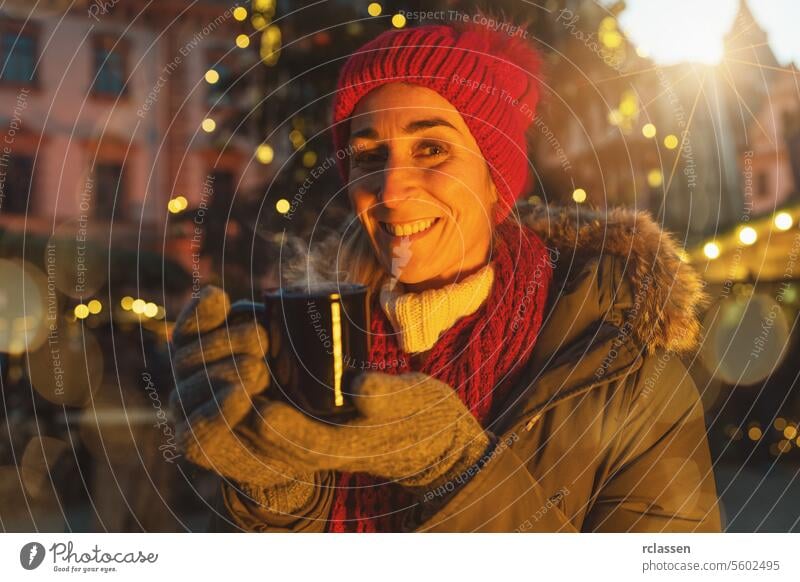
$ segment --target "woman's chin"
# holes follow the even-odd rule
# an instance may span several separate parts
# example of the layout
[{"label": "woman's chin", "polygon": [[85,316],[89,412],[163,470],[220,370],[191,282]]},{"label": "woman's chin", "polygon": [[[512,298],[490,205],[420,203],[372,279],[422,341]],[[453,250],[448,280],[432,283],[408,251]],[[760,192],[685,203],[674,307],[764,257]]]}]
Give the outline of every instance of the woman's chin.
[{"label": "woman's chin", "polygon": [[406,285],[418,285],[435,278],[429,271],[429,269],[423,269],[414,265],[402,265],[398,259],[389,269],[385,267],[385,271],[391,279]]}]

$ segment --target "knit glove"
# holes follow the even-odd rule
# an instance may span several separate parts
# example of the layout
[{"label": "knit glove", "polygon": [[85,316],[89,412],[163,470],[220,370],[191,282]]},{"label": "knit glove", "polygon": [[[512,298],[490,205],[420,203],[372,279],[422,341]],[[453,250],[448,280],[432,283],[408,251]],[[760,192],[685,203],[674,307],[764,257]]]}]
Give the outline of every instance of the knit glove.
[{"label": "knit glove", "polygon": [[449,386],[425,374],[413,373],[396,376],[379,373],[365,373],[358,377],[352,387],[354,404],[361,416],[342,425],[325,424],[314,420],[283,402],[259,401],[259,409],[239,429],[249,443],[257,443],[275,459],[309,472],[331,470],[366,473],[394,481],[413,490],[432,489],[449,481],[477,463],[487,450],[491,439]]},{"label": "knit glove", "polygon": [[258,322],[257,315],[264,306],[247,302],[238,302],[231,306],[227,292],[209,285],[187,304],[177,319],[173,333],[174,361],[176,388],[170,396],[169,408],[175,423],[176,442],[188,460],[238,482],[245,493],[267,508],[283,513],[292,513],[304,505],[313,495],[315,483],[321,479],[302,465],[299,469],[290,459],[278,460],[269,455],[269,449],[250,442],[236,431],[236,427],[253,409],[251,398],[263,392],[269,385],[269,373],[264,359],[268,346],[267,334]]}]

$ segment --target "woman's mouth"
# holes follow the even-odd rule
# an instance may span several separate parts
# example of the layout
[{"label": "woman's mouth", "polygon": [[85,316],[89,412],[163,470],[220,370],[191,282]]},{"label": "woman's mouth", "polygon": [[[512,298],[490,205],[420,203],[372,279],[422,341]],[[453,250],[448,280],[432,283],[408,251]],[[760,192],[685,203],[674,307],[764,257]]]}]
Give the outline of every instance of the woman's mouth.
[{"label": "woman's mouth", "polygon": [[438,216],[437,218],[424,219],[411,222],[397,223],[380,222],[381,229],[386,233],[393,237],[407,237],[414,238],[426,234],[439,220]]}]

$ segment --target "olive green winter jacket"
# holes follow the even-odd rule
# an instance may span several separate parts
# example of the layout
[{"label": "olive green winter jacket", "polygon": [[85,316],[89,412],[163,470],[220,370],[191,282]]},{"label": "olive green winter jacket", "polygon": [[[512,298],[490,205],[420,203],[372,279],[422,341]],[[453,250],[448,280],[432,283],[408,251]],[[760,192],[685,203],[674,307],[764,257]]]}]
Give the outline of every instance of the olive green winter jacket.
[{"label": "olive green winter jacket", "polygon": [[[702,284],[691,268],[680,260],[675,243],[645,214],[616,209],[603,217],[585,211],[547,210],[542,207],[528,210],[521,219],[548,244],[555,268],[545,320],[532,356],[505,402],[496,404],[488,430],[499,438],[497,447],[480,470],[423,495],[415,510],[408,515],[406,531],[435,532],[662,532],[720,531],[720,519],[701,402],[696,388],[678,354],[694,349],[700,332],[696,314],[704,298]],[[333,496],[331,488],[321,487],[304,516],[280,516],[269,513],[223,482],[210,529],[217,531],[324,531]]]}]

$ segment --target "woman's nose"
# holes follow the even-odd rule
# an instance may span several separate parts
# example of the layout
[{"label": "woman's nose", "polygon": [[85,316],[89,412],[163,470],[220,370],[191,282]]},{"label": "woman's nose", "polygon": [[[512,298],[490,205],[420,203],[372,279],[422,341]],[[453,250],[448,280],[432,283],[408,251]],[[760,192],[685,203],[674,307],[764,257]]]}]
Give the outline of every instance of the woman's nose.
[{"label": "woman's nose", "polygon": [[381,175],[381,182],[379,188],[378,197],[380,202],[390,208],[395,207],[411,197],[415,189],[414,180],[415,168],[409,166],[401,161],[387,163]]}]

